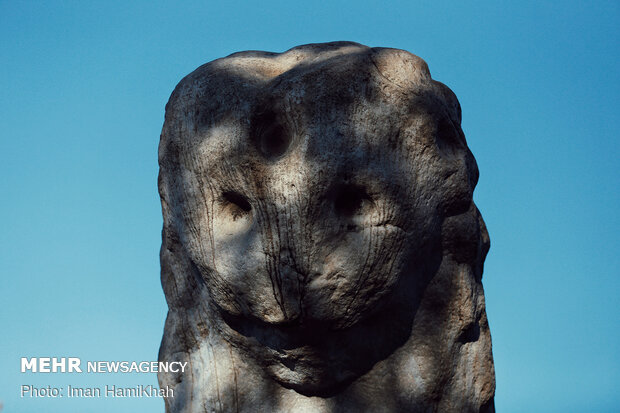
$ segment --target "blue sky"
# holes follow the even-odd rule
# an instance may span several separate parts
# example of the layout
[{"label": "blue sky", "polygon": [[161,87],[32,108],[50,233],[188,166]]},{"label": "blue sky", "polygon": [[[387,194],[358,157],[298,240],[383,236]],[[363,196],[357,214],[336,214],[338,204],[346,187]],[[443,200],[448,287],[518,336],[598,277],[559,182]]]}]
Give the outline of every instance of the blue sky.
[{"label": "blue sky", "polygon": [[618,213],[620,209],[617,131],[619,127],[620,5],[617,1],[497,2],[295,2],[29,1],[0,1],[0,151],[1,201],[0,262],[1,280],[0,398],[7,412],[105,412],[164,411],[161,401],[20,400],[19,384],[155,383],[155,377],[40,375],[19,374],[19,356],[79,356],[86,360],[156,360],[167,306],[159,282],[160,209],[156,186],[158,141],[167,97],[181,78],[205,62],[241,50],[283,51],[298,44],[338,40],[405,49],[426,59],[434,78],[447,84],[459,97],[463,111],[463,128],[482,173],[475,198],[489,228],[492,243],[483,278],[494,348],[497,379],[496,405],[499,412],[611,412],[620,409],[620,343]]}]

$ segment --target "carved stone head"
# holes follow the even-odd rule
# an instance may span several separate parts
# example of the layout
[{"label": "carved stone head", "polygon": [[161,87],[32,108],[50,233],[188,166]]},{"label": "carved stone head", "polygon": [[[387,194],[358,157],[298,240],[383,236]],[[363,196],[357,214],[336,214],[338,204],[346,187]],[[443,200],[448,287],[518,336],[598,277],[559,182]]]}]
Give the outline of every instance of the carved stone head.
[{"label": "carved stone head", "polygon": [[[411,358],[424,356],[449,374],[459,362],[464,344],[479,341],[482,321],[484,366],[480,367],[489,383],[486,393],[476,392],[477,406],[492,401],[493,368],[481,286],[482,266],[488,247],[488,235],[471,197],[479,174],[461,128],[461,110],[455,95],[444,85],[432,79],[425,61],[403,50],[368,47],[353,43],[340,42],[296,47],[284,53],[242,52],[203,65],[180,82],[166,107],[166,117],[160,144],[160,190],[163,211],[162,280],[170,311],[160,357],[169,358],[176,352],[191,354],[204,345],[227,345],[239,360],[258,375],[304,397],[332,398],[346,391],[379,364],[408,349]],[[429,393],[447,384],[429,383]]]}]

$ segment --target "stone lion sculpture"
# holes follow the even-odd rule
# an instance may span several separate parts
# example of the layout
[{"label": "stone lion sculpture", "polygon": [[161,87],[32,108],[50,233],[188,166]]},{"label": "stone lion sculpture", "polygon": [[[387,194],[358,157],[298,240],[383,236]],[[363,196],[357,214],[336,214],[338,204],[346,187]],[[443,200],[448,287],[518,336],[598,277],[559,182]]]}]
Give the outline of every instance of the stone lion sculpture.
[{"label": "stone lion sculpture", "polygon": [[460,127],[461,111],[456,96],[444,85],[432,79],[425,61],[403,50],[370,47],[348,42],[302,45],[281,54],[255,51],[237,53],[201,66],[178,84],[167,105],[159,152],[159,186],[164,220],[160,276],[169,308],[159,360],[189,362],[185,373],[159,373],[159,385],[173,387],[175,396],[166,400],[167,412],[493,412],[494,371],[481,277],[489,240],[482,218],[471,198],[479,173]]}]

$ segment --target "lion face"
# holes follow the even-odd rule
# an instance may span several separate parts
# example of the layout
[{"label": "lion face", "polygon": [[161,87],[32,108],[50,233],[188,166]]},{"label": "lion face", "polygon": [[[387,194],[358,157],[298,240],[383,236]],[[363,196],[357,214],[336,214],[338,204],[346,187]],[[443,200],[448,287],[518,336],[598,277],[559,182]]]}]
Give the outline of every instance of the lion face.
[{"label": "lion face", "polygon": [[[178,236],[201,282],[197,288],[206,288],[214,309],[241,335],[265,336],[261,343],[268,347],[308,350],[314,355],[304,368],[313,375],[328,372],[330,344],[319,344],[310,331],[348,331],[355,328],[373,329],[372,314],[414,306],[441,259],[443,219],[469,211],[478,171],[460,130],[460,111],[455,96],[443,85],[431,79],[424,61],[403,51],[352,47],[319,58],[299,52],[295,56],[259,57],[252,55],[233,56],[200,68],[181,83],[169,103],[160,152],[162,201],[170,215],[168,228]],[[295,382],[276,365],[271,371],[284,382]],[[240,330],[252,324],[252,334]],[[286,357],[268,351],[269,357]]]}]

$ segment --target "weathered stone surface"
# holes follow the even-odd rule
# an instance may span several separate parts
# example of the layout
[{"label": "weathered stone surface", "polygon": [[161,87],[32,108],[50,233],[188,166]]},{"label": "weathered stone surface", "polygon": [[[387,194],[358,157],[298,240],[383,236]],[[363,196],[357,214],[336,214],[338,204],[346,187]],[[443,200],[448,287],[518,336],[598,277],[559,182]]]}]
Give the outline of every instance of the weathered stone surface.
[{"label": "weathered stone surface", "polygon": [[455,95],[445,85],[432,80],[424,60],[405,51],[340,42],[300,46],[281,54],[254,51],[238,53],[203,65],[180,82],[168,102],[160,146],[160,190],[164,221],[161,255],[162,281],[169,308],[159,360],[190,362],[189,374],[159,373],[160,385],[173,387],[176,396],[165,403],[168,412],[493,412],[494,372],[481,276],[490,239],[472,197],[479,173],[460,126],[461,110]]}]

